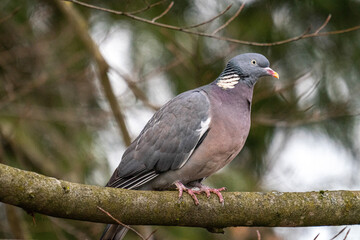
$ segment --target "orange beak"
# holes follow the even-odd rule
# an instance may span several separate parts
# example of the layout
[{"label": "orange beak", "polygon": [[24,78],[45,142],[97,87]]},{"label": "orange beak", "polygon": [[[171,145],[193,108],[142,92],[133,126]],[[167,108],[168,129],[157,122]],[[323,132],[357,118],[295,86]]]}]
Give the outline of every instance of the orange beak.
[{"label": "orange beak", "polygon": [[273,70],[269,67],[266,67],[268,68],[264,68],[267,70],[268,74],[278,79],[279,79],[279,74]]}]

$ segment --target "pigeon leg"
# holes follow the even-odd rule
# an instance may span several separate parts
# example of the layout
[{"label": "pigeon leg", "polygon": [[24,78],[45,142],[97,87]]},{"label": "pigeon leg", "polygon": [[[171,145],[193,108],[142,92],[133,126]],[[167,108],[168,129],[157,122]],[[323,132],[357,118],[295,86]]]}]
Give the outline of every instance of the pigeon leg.
[{"label": "pigeon leg", "polygon": [[211,193],[213,193],[217,195],[221,204],[222,203],[224,202],[224,199],[221,193],[221,191],[223,191],[227,189],[224,187],[217,189],[208,187],[208,186],[203,185],[200,183],[195,186],[199,188],[199,190],[194,191],[193,190],[194,194],[199,194],[203,192],[207,194],[205,195],[209,198]]},{"label": "pigeon leg", "polygon": [[179,198],[181,198],[184,191],[188,193],[192,198],[194,201],[195,205],[199,205],[199,202],[196,196],[194,191],[192,189],[188,188],[181,183],[182,182],[177,181],[176,183],[175,181],[175,184],[177,188],[179,191]]},{"label": "pigeon leg", "polygon": [[208,198],[210,197],[211,193],[213,193],[217,195],[219,199],[219,202],[222,203],[224,202],[224,199],[221,193],[221,191],[223,191],[227,189],[224,187],[217,189],[208,187],[208,186],[203,185],[200,183],[196,183],[193,187],[199,190],[193,190],[193,188],[189,188],[182,184],[182,183],[178,181],[174,183],[179,191],[179,198],[181,198],[183,194],[183,192],[187,192],[192,198],[194,201],[195,205],[199,205],[199,202],[196,196],[196,194],[200,194],[204,192]]}]

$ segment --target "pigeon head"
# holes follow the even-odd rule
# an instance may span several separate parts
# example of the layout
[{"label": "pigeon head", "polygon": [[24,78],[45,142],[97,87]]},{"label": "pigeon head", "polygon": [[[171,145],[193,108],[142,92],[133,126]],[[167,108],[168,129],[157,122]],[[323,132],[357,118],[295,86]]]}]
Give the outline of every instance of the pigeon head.
[{"label": "pigeon head", "polygon": [[234,88],[236,84],[240,82],[244,82],[250,87],[254,86],[254,85],[259,78],[265,76],[272,76],[279,79],[279,74],[270,68],[270,64],[267,58],[260,54],[254,53],[245,53],[237,56],[233,58],[228,62],[226,67],[216,81],[216,84],[224,89],[229,89]]}]

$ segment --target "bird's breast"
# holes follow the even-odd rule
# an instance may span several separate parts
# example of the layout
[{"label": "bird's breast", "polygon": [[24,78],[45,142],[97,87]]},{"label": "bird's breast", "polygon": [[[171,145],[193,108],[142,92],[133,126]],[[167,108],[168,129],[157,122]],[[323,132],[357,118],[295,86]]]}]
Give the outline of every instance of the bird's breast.
[{"label": "bird's breast", "polygon": [[249,132],[250,126],[250,111],[248,98],[232,99],[231,103],[225,98],[221,99],[217,96],[211,95],[210,97],[210,113],[211,121],[209,126],[209,130],[203,141],[193,153],[187,162],[179,169],[167,172],[160,176],[153,185],[159,188],[166,187],[168,183],[173,183],[178,180],[184,184],[200,179],[206,178],[219,170],[234,159],[243,147]]},{"label": "bird's breast", "polygon": [[[243,147],[249,132],[250,126],[250,113],[247,107],[244,110],[243,106],[216,106],[212,105],[210,129],[206,137],[200,146],[195,151],[187,163],[180,169],[177,171],[184,172],[181,176],[191,176],[191,179],[183,179],[184,182],[200,179],[209,176],[217,171],[233,160]],[[221,111],[214,109],[216,107],[222,107]]]}]

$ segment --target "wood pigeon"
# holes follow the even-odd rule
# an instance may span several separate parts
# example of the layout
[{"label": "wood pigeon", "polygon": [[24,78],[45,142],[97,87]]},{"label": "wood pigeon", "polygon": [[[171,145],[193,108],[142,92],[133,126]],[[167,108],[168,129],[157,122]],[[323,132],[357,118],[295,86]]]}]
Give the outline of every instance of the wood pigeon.
[{"label": "wood pigeon", "polygon": [[[250,112],[254,85],[259,78],[265,76],[272,76],[279,79],[278,74],[269,67],[269,61],[263,55],[255,53],[247,53],[236,56],[229,61],[220,76],[213,82],[207,85],[182,93],[171,100],[155,113],[138,136],[126,150],[119,165],[106,185],[108,187],[145,190],[162,190],[177,187],[180,198],[185,191],[193,198],[195,205],[200,204],[195,194],[204,192],[209,197],[212,192],[219,197],[220,202],[224,201],[220,192],[226,188],[214,189],[200,184],[203,180],[232,161],[242,148],[250,131]],[[100,239],[122,239],[128,229],[118,225],[108,225]]]}]

